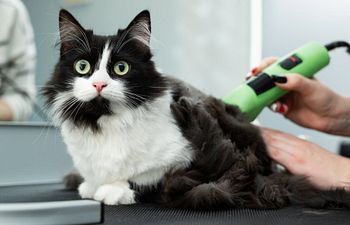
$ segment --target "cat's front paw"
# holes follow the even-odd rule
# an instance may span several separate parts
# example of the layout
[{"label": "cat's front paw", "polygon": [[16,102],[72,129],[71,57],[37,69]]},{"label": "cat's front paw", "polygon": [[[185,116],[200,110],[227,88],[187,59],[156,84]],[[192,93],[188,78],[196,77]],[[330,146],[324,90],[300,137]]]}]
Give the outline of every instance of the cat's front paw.
[{"label": "cat's front paw", "polygon": [[96,188],[92,185],[86,182],[83,182],[78,188],[79,196],[80,194],[81,198],[85,199],[86,198],[91,198],[89,199],[93,198],[94,194],[96,190]]},{"label": "cat's front paw", "polygon": [[129,188],[129,184],[126,182],[115,182],[117,183],[109,184],[105,184],[99,187],[96,192],[94,196],[94,199],[98,201],[102,202],[107,205],[131,204],[135,204],[135,196],[134,191]]}]

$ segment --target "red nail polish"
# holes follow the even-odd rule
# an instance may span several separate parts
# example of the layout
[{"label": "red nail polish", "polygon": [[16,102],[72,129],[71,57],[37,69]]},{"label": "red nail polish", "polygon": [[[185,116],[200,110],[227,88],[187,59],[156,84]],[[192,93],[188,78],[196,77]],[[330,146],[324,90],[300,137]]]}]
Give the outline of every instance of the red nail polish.
[{"label": "red nail polish", "polygon": [[258,69],[259,68],[255,67],[251,70],[251,73],[255,75],[257,73]]},{"label": "red nail polish", "polygon": [[286,112],[286,107],[283,105],[282,105],[278,108],[278,112],[283,114],[284,113]]}]

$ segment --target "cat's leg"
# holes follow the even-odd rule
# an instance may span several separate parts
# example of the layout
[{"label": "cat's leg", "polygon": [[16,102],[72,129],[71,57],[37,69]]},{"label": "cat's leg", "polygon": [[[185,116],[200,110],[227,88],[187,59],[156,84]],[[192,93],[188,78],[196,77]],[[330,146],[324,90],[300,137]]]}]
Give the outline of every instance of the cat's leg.
[{"label": "cat's leg", "polygon": [[129,183],[126,181],[116,181],[116,182],[109,184],[104,184],[99,187],[98,188],[93,198],[98,201],[102,202],[107,205],[129,204],[131,204],[135,203],[135,195],[134,191],[130,188]]}]

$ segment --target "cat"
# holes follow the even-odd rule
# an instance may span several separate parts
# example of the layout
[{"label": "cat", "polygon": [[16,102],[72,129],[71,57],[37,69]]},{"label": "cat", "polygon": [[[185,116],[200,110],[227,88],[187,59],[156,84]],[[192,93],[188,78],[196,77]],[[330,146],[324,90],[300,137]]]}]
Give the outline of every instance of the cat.
[{"label": "cat", "polygon": [[139,13],[125,29],[119,29],[116,35],[104,36],[95,35],[92,30],[86,30],[80,24],[68,11],[62,9],[59,14],[60,46],[60,57],[53,74],[42,91],[54,122],[58,125],[78,173],[69,175],[66,179],[69,188],[77,188],[81,198],[94,199],[108,205],[131,204],[138,202],[154,202],[173,207],[207,209],[234,207],[265,208],[280,208],[293,204],[305,204],[316,207],[335,206],[350,206],[350,194],[342,190],[321,191],[311,185],[305,177],[294,176],[284,172],[276,172],[274,164],[268,156],[266,146],[258,128],[248,122],[236,106],[226,105],[220,100],[206,94],[184,82],[157,72],[150,48],[151,30],[150,12],[146,10]]}]

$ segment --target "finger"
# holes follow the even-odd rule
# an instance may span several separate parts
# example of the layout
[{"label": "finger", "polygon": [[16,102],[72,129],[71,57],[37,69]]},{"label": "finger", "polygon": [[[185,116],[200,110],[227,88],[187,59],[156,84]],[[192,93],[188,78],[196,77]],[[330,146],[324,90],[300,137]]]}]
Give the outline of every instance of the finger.
[{"label": "finger", "polygon": [[279,113],[284,115],[288,113],[289,110],[289,106],[286,104],[285,104],[280,101],[276,101],[276,102],[269,106],[269,109],[274,112]]},{"label": "finger", "polygon": [[249,80],[250,78],[255,76],[256,75],[252,74],[252,72],[250,72],[245,76],[245,80]]},{"label": "finger", "polygon": [[288,170],[292,169],[293,171],[293,165],[295,161],[294,158],[294,152],[296,148],[297,147],[293,145],[293,142],[288,141],[289,134],[283,133],[282,132],[270,129],[263,129],[262,133],[265,141],[267,145],[267,148],[269,156],[275,161],[286,167]]},{"label": "finger", "polygon": [[279,101],[274,102],[271,106],[270,104],[269,108],[270,110],[274,112],[279,112],[279,110],[281,106],[282,103]]},{"label": "finger", "polygon": [[268,107],[271,111],[276,112],[277,112],[277,108],[280,106],[278,105],[282,103],[279,102],[276,102],[272,104]]},{"label": "finger", "polygon": [[257,66],[252,69],[246,76],[246,80],[248,80],[250,77],[258,75],[259,73],[267,67],[272,64],[276,61],[277,61],[278,58],[273,56],[265,58],[261,61],[260,65]]},{"label": "finger", "polygon": [[287,104],[283,104],[281,103],[277,109],[276,109],[278,113],[285,115],[288,113],[289,109],[288,105]]},{"label": "finger", "polygon": [[270,146],[268,148],[268,153],[272,160],[280,164],[284,167],[289,171],[294,171],[293,167],[293,163],[292,154],[289,153],[285,151],[281,151],[280,147]]},{"label": "finger", "polygon": [[285,90],[290,90],[298,92],[303,95],[308,95],[313,91],[314,81],[309,79],[309,78],[304,77],[299,74],[286,74],[285,76],[287,79],[287,81],[283,83],[279,83],[278,81],[275,82],[277,86]]},{"label": "finger", "polygon": [[258,74],[266,68],[272,64],[276,61],[277,61],[278,58],[276,57],[266,57],[268,58],[264,58],[258,66],[254,68],[255,70],[255,75]]}]

